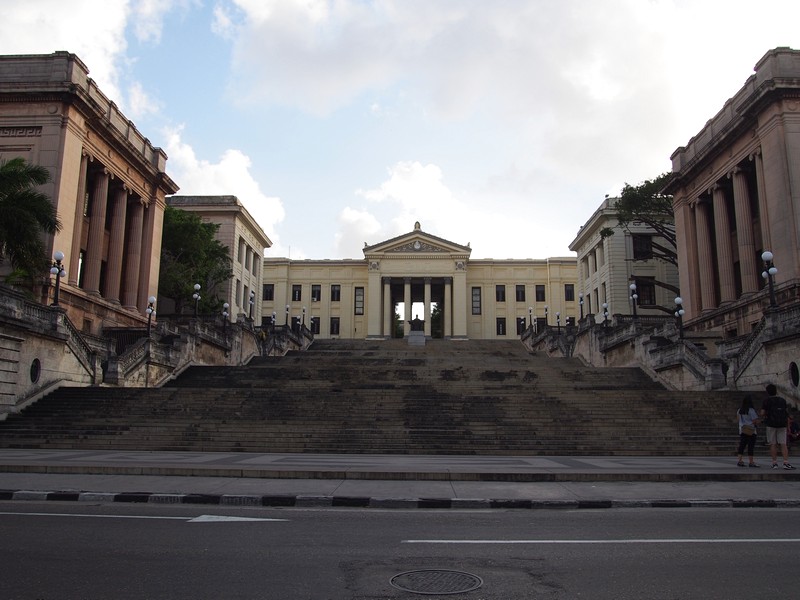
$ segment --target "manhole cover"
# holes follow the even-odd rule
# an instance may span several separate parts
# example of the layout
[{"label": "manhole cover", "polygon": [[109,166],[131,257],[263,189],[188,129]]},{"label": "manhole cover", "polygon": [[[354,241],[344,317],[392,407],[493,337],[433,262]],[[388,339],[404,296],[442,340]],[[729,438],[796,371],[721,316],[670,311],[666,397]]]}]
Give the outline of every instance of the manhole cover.
[{"label": "manhole cover", "polygon": [[483,584],[483,579],[473,574],[459,571],[432,569],[404,572],[393,577],[390,581],[391,585],[402,590],[417,594],[436,595],[458,594],[475,590]]}]

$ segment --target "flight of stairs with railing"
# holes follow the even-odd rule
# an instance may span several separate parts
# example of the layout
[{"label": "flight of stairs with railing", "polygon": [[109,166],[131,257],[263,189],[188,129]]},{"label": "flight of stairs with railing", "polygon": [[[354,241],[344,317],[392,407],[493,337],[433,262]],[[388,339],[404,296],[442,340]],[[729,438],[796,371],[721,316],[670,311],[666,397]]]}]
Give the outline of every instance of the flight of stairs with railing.
[{"label": "flight of stairs with railing", "polygon": [[518,341],[430,341],[424,346],[410,346],[403,341],[317,340],[307,351],[256,359],[240,367],[192,367],[164,387],[154,389],[101,387],[62,388],[0,424],[0,447],[35,448],[274,452],[535,455],[732,455],[738,439],[733,418],[744,393],[719,391],[675,392],[653,382],[640,369],[585,367],[578,359],[552,358],[529,353]]}]

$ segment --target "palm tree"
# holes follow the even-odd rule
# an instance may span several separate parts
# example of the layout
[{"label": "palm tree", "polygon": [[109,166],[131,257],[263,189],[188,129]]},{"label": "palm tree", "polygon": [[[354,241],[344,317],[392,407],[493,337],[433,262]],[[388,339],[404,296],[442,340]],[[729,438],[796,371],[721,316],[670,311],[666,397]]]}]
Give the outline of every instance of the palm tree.
[{"label": "palm tree", "polygon": [[26,272],[30,278],[39,273],[44,273],[49,265],[49,260],[42,237],[42,233],[55,234],[61,227],[55,208],[46,194],[35,188],[50,181],[49,171],[44,167],[27,163],[23,158],[16,158],[6,161],[0,161],[0,260],[7,259],[14,270]]}]

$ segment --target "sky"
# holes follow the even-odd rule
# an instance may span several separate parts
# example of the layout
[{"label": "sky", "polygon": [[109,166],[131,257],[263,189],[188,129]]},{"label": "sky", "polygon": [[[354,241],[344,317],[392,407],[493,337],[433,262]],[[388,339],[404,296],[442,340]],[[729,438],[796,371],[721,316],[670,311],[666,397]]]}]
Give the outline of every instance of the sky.
[{"label": "sky", "polygon": [[412,231],[417,220],[425,232],[472,248],[471,258],[540,258],[574,256],[568,246],[606,196],[671,170],[670,155],[694,136],[744,84],[762,55],[779,45],[800,49],[800,1],[682,0],[73,0],[0,0],[0,54],[45,54],[65,50],[80,56],[98,85],[148,139],[168,154],[167,172],[185,195],[237,195],[273,243],[264,255],[296,259],[363,258],[363,248]]}]

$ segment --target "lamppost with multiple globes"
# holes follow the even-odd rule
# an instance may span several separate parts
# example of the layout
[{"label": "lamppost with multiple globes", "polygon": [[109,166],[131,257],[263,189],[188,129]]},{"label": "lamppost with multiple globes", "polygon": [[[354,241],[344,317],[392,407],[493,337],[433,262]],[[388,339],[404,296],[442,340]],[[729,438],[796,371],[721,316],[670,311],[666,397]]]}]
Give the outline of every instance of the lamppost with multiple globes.
[{"label": "lamppost with multiple globes", "polygon": [[289,320],[290,309],[290,305],[288,303],[285,307],[285,314],[286,318],[285,322],[285,326],[288,326]]},{"label": "lamppost with multiple globes", "polygon": [[580,318],[581,322],[583,320],[584,316],[584,294],[581,292],[579,295]]},{"label": "lamppost with multiple globes", "polygon": [[276,320],[277,314],[275,311],[273,311],[271,317],[271,323],[272,333],[274,333],[275,329]]},{"label": "lamppost with multiple globes", "polygon": [[60,251],[56,251],[54,254],[54,260],[50,269],[50,273],[56,277],[54,295],[52,306],[59,306],[60,279],[67,275],[63,267],[62,262],[64,258],[64,253]]},{"label": "lamppost with multiple globes", "polygon": [[602,306],[603,310],[603,318],[604,316],[603,323],[604,327],[608,326],[607,325],[609,312],[608,311],[608,303],[603,302]]},{"label": "lamppost with multiple globes", "polygon": [[151,334],[151,324],[152,318],[156,311],[155,307],[156,297],[151,295],[148,299],[148,305],[146,309],[147,319],[147,337],[149,338]]},{"label": "lamppost with multiple globes", "polygon": [[557,335],[560,335],[560,312],[556,312],[557,330]]},{"label": "lamppost with multiple globes", "polygon": [[533,330],[533,308],[531,307],[530,306],[528,310],[529,312],[529,325]]},{"label": "lamppost with multiple globes", "polygon": [[767,281],[769,290],[769,305],[772,309],[777,306],[776,297],[774,287],[774,276],[777,274],[778,270],[774,265],[773,260],[774,256],[772,252],[767,250],[762,253],[761,257],[764,264],[764,270],[762,273],[762,277]]},{"label": "lamppost with multiple globes", "polygon": [[302,307],[301,324],[301,331],[303,327],[305,327],[306,307],[304,306]]},{"label": "lamppost with multiple globes", "polygon": [[227,329],[229,321],[229,311],[230,305],[227,301],[223,305],[222,318],[223,316],[223,329],[227,334]]},{"label": "lamppost with multiple globes", "polygon": [[633,318],[637,318],[637,299],[638,301],[637,287],[635,282],[632,282],[629,287],[631,291],[630,299],[632,303]]},{"label": "lamppost with multiple globes", "polygon": [[195,302],[194,315],[196,319],[198,317],[199,303],[201,297],[200,292],[201,286],[198,282],[194,286],[195,291],[192,296]]},{"label": "lamppost with multiple globes", "polygon": [[544,309],[545,317],[544,316],[545,322],[545,326],[549,325],[548,324],[548,313],[549,309],[548,305],[545,305]]},{"label": "lamppost with multiple globes", "polygon": [[679,338],[683,340],[684,334],[683,327],[682,318],[685,313],[685,311],[682,306],[683,301],[681,297],[677,296],[674,301],[676,306],[675,315],[679,332]]}]

